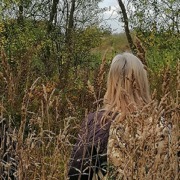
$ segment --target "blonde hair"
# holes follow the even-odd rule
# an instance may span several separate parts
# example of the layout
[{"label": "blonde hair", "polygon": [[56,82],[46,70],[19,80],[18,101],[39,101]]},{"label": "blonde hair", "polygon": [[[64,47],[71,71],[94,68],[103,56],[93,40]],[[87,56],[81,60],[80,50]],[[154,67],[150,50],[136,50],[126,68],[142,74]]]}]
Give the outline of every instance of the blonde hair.
[{"label": "blonde hair", "polygon": [[147,73],[142,63],[137,57],[130,53],[124,53],[122,54],[116,55],[112,61],[107,81],[107,89],[106,93],[104,97],[104,103],[105,109],[117,111],[122,112],[132,112],[137,109],[148,103],[150,100],[149,83],[148,85]]}]

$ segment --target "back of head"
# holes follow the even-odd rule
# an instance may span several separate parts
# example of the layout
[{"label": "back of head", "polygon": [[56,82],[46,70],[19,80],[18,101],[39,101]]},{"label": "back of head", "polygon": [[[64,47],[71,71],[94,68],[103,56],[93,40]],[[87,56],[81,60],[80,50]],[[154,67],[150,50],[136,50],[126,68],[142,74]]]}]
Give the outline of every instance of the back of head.
[{"label": "back of head", "polygon": [[110,109],[114,109],[118,111],[133,111],[134,108],[138,108],[143,106],[143,105],[148,103],[150,100],[149,86],[147,77],[147,73],[142,63],[137,57],[130,53],[125,53],[117,55],[116,55],[112,61],[108,77],[107,84],[107,90],[105,95],[104,100],[105,107],[108,107]]}]

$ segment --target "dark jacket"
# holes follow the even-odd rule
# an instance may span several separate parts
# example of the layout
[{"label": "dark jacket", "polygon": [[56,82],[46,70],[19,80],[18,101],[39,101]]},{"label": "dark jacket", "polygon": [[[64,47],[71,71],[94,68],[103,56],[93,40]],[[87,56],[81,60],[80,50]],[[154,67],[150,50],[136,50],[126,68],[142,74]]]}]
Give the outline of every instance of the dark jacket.
[{"label": "dark jacket", "polygon": [[86,179],[86,180],[90,179],[91,180],[93,176],[93,173],[97,173],[99,170],[104,175],[106,174],[107,154],[107,146],[109,134],[110,124],[111,126],[111,120],[109,120],[102,126],[101,120],[105,111],[98,111],[100,112],[90,113],[87,118],[83,123],[82,123],[79,135],[76,143],[73,149],[71,157],[69,169],[68,176],[70,180],[77,180],[78,178],[81,180]]}]

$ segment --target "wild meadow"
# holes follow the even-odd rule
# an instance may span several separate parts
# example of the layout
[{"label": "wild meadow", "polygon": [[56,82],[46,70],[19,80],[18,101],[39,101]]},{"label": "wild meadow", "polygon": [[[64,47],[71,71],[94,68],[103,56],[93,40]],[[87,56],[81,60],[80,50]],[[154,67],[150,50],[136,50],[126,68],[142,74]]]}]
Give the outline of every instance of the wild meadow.
[{"label": "wild meadow", "polygon": [[[22,1],[14,2],[7,1],[2,4],[3,15],[0,21],[0,132],[0,179],[15,177],[20,180],[40,179],[45,180],[55,179],[60,180],[67,179],[68,164],[71,152],[82,121],[89,112],[93,112],[102,107],[103,97],[106,90],[106,79],[112,58],[118,53],[131,50],[125,32],[114,34],[108,29],[100,28],[96,25],[98,9],[97,2],[92,6],[85,1],[76,8],[73,15],[73,0],[72,0],[69,7],[64,5],[64,11],[58,11],[63,19],[58,19],[55,10],[59,1],[53,1],[47,8],[44,1],[35,3],[29,1],[22,5]],[[134,148],[127,149],[129,156],[128,165],[132,168],[136,166],[137,171],[130,175],[125,175],[131,179],[147,179],[178,180],[180,164],[180,105],[180,53],[179,32],[175,19],[169,26],[161,27],[153,25],[154,29],[148,29],[149,25],[142,27],[134,27],[131,32],[137,55],[145,65],[148,73],[152,98],[152,102],[144,108],[138,118],[138,122],[143,122],[151,116],[153,122],[149,126],[149,133],[145,134],[143,139],[134,139],[132,144]],[[162,148],[162,152],[167,152],[168,158],[161,155],[157,158],[155,141],[158,136],[153,129],[153,123],[158,124],[161,118],[169,129],[166,146]],[[78,12],[82,10],[84,6],[88,6],[90,10],[96,14],[87,12],[89,24],[85,24],[84,16],[78,16]],[[144,167],[147,161],[151,166],[151,172],[146,177]],[[131,133],[138,129],[134,119],[130,119],[131,125],[135,123],[131,128]],[[135,17],[142,23],[142,17],[136,13]],[[171,9],[167,12],[167,16],[176,10]],[[144,143],[150,148],[144,152]],[[19,13],[16,18],[14,11]],[[111,175],[107,179],[114,179]],[[135,9],[139,4],[134,4]],[[141,123],[137,126],[143,127]],[[82,22],[77,18],[82,18]],[[166,1],[172,4],[174,2]]]}]

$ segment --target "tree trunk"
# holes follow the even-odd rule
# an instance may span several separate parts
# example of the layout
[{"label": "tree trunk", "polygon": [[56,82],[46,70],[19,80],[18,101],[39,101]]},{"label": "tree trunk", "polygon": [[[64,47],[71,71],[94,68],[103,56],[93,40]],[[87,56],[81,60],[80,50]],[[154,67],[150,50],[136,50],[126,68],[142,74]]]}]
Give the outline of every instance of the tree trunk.
[{"label": "tree trunk", "polygon": [[75,0],[73,0],[71,1],[71,5],[70,14],[68,20],[68,27],[66,35],[66,42],[69,43],[70,43],[71,35],[74,23],[74,18],[75,4]]},{"label": "tree trunk", "polygon": [[66,47],[66,51],[67,55],[65,64],[63,66],[63,71],[62,69],[63,76],[62,83],[63,87],[66,83],[67,84],[69,77],[69,73],[70,67],[73,62],[73,48],[72,37],[74,36],[72,36],[74,25],[74,20],[75,4],[76,0],[71,0],[71,4],[70,11],[67,17],[67,23],[66,21],[68,28],[67,26],[65,38]]},{"label": "tree trunk", "polygon": [[17,21],[19,24],[23,24],[23,10],[24,12],[23,5],[23,1],[21,0],[19,3],[19,8]]},{"label": "tree trunk", "polygon": [[[47,77],[51,76],[51,75],[53,71],[51,67],[52,66],[51,63],[50,59],[51,53],[51,48],[49,44],[47,44],[43,51],[44,51],[43,53],[44,55],[43,60],[45,67],[45,74]],[[55,17],[57,13],[57,6],[59,2],[59,0],[53,0],[52,6],[51,8],[50,15],[47,26],[47,38],[50,38],[50,35],[53,29],[53,22]]]},{"label": "tree trunk", "polygon": [[136,54],[136,47],[133,42],[130,32],[129,27],[129,22],[126,10],[124,5],[122,1],[123,0],[118,0],[119,5],[121,9],[123,17],[124,25],[126,35],[130,48],[132,52]]},{"label": "tree trunk", "polygon": [[53,0],[53,2],[50,14],[50,19],[49,17],[47,32],[50,33],[52,29],[52,26],[54,18],[57,13],[57,6],[59,2],[59,0]]}]

